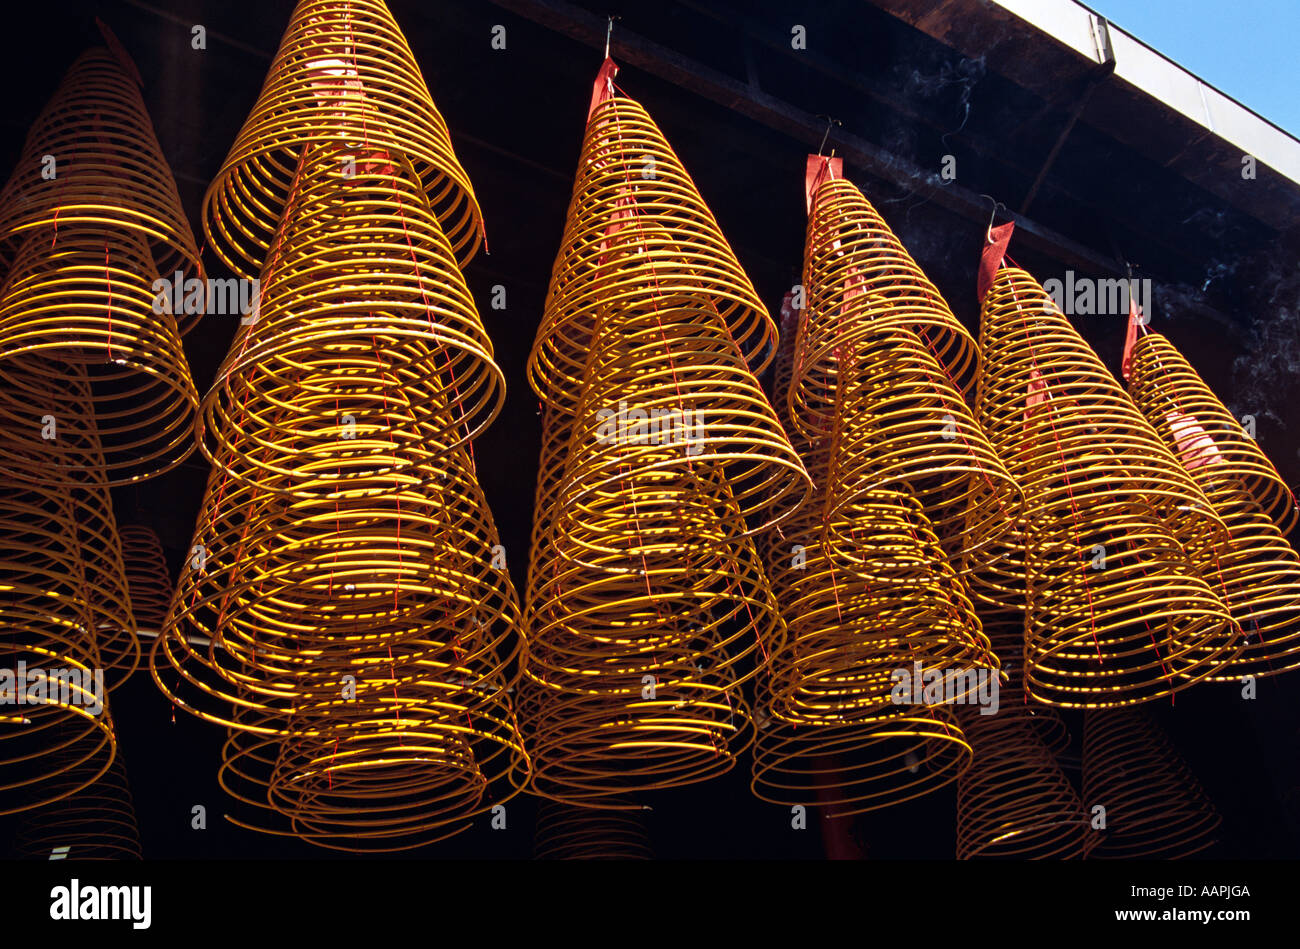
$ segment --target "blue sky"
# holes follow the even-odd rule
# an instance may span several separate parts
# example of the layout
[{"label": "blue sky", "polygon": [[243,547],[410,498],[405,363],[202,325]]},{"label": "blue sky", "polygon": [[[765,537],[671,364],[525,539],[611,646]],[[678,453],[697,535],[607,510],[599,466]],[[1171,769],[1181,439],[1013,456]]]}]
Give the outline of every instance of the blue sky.
[{"label": "blue sky", "polygon": [[1198,76],[1297,137],[1300,132],[1300,0],[1083,0],[1089,7]]}]

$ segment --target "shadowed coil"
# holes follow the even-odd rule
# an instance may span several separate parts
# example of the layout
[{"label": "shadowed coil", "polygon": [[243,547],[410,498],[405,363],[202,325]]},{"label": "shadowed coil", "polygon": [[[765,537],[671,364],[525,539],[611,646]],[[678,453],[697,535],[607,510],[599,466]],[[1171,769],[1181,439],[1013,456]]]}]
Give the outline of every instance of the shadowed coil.
[{"label": "shadowed coil", "polygon": [[539,807],[534,842],[534,858],[540,860],[653,860],[648,833],[643,820],[639,815],[611,810],[596,811],[545,801]]},{"label": "shadowed coil", "polygon": [[1023,542],[987,547],[996,557],[973,566],[971,580],[1013,595],[1022,584],[1029,590],[1026,659],[1027,688],[1033,697],[1058,706],[1103,707],[1146,701],[1184,688],[1209,675],[1242,647],[1223,604],[1195,571],[1185,550],[1201,550],[1225,528],[1205,497],[1042,288],[1023,269],[1003,267],[983,303],[981,333],[984,367],[977,394],[977,417],[1005,465],[1023,489],[1026,502]]},{"label": "shadowed coil", "polygon": [[1106,829],[1091,856],[1101,859],[1179,859],[1201,852],[1216,843],[1221,819],[1201,785],[1163,732],[1149,717],[1135,710],[1103,710],[1084,714],[1083,790],[1086,804],[1105,807]]},{"label": "shadowed coil", "polygon": [[339,166],[365,175],[399,163],[412,168],[427,202],[461,265],[473,257],[482,242],[481,215],[470,182],[455,156],[447,129],[406,41],[383,0],[299,0],[257,100],[203,201],[203,227],[209,243],[228,266],[245,278],[256,277],[262,269],[290,196],[293,179],[303,151],[316,146],[338,147]]},{"label": "shadowed coil", "polygon": [[1129,390],[1141,410],[1203,492],[1227,528],[1227,537],[1194,554],[1195,563],[1211,588],[1222,598],[1244,635],[1245,647],[1237,658],[1218,667],[1215,679],[1238,680],[1244,675],[1265,676],[1300,667],[1300,559],[1283,534],[1295,523],[1296,501],[1268,459],[1165,336],[1148,332],[1134,345]]},{"label": "shadowed coil", "polygon": [[140,860],[142,856],[135,810],[122,756],[118,753],[109,769],[91,783],[84,786],[79,774],[94,765],[85,764],[58,777],[55,784],[72,784],[81,789],[70,796],[25,814],[17,833],[15,848],[20,857],[41,860],[60,859],[83,860]]},{"label": "shadowed coil", "polygon": [[122,552],[132,611],[138,628],[157,634],[165,625],[173,592],[173,585],[161,542],[156,532],[151,528],[141,525],[127,525],[120,528]]},{"label": "shadowed coil", "polygon": [[[102,236],[110,232],[129,236],[140,249],[139,260],[121,261],[149,276],[146,287],[159,275],[173,281],[178,270],[184,280],[203,278],[204,273],[191,228],[181,206],[174,178],[163,156],[140,93],[138,74],[119,44],[113,43],[116,52],[97,46],[79,56],[28,133],[16,169],[0,193],[0,255],[8,262],[24,241],[57,245],[68,232]],[[106,247],[97,247],[101,272],[105,264]],[[194,321],[186,320],[179,332],[192,328]]]}]

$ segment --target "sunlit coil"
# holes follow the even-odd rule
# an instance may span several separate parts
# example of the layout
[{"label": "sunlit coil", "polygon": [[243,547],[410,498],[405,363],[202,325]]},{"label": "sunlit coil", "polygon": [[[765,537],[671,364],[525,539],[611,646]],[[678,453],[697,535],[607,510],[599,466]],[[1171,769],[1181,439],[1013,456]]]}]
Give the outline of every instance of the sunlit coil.
[{"label": "sunlit coil", "polygon": [[974,340],[887,225],[854,184],[833,176],[832,165],[827,160],[813,185],[805,244],[803,282],[806,298],[800,317],[800,332],[790,396],[795,422],[818,434],[828,432],[835,402],[835,390],[847,349],[860,337],[898,328],[914,332],[941,369],[944,381],[959,393],[965,393],[973,383],[978,367],[978,352]]},{"label": "sunlit coil", "polygon": [[1149,421],[1200,487],[1228,529],[1226,538],[1189,553],[1208,584],[1219,595],[1244,633],[1245,646],[1238,658],[1217,668],[1214,677],[1234,681],[1245,675],[1264,676],[1300,667],[1300,559],[1282,532],[1294,525],[1296,501],[1266,456],[1167,339],[1156,332],[1140,337],[1134,348],[1129,390]]},{"label": "sunlit coil", "polygon": [[996,451],[1025,493],[1025,532],[1009,543],[989,545],[969,571],[970,579],[992,594],[1018,598],[1027,587],[1026,684],[1032,697],[1058,706],[1103,707],[1141,702],[1182,689],[1208,676],[1242,647],[1223,603],[1194,569],[1185,550],[1204,549],[1225,528],[1205,497],[1044,290],[1023,269],[1003,267],[983,303],[981,330],[984,369],[977,392],[977,418]]},{"label": "sunlit coil", "polygon": [[534,839],[534,858],[540,860],[653,860],[648,832],[641,815],[624,811],[587,809],[543,801],[539,808]]},{"label": "sunlit coil", "polygon": [[1145,715],[1135,710],[1088,711],[1084,716],[1083,793],[1088,805],[1105,807],[1105,829],[1092,856],[1101,859],[1177,859],[1197,854],[1216,844],[1221,819],[1201,785],[1159,727]]},{"label": "sunlit coil", "polygon": [[[96,46],[79,56],[29,132],[15,171],[0,194],[0,254],[7,263],[27,239],[56,249],[65,233],[130,235],[141,249],[140,259],[128,265],[140,267],[138,280],[148,273],[147,287],[160,275],[169,281],[203,279],[204,273],[196,243],[140,93],[138,74],[121,46],[114,42],[114,51]],[[101,274],[109,265],[107,247],[97,247]],[[186,332],[196,321],[187,318],[179,331]],[[112,264],[120,268],[125,262],[119,259]]]},{"label": "sunlit coil", "polygon": [[[659,309],[679,309],[677,316],[697,322],[706,311],[733,342],[734,351],[758,373],[771,361],[776,328],[688,173],[642,105],[610,88],[610,96],[595,106],[589,117],[562,241],[554,265],[543,319],[528,363],[530,382],[541,398],[572,411],[582,392],[588,352],[602,312],[610,308],[652,314]],[[621,254],[612,251],[616,243],[626,248]],[[671,329],[669,316],[660,319]]]},{"label": "sunlit coil", "polygon": [[166,306],[156,307],[155,272],[143,239],[129,230],[78,224],[29,233],[0,291],[0,382],[8,392],[4,423],[17,435],[0,449],[0,472],[12,478],[31,478],[31,458],[42,458],[39,483],[77,484],[84,480],[88,462],[85,446],[95,441],[100,449],[93,467],[109,486],[150,478],[179,464],[194,448],[191,428],[199,401],[175,323]]},{"label": "sunlit coil", "polygon": [[153,529],[143,525],[126,525],[119,528],[131,607],[138,628],[157,634],[165,625],[173,590],[173,586],[161,541]]},{"label": "sunlit coil", "polygon": [[140,839],[135,810],[122,755],[118,753],[108,770],[87,786],[83,784],[79,773],[95,766],[89,761],[55,779],[54,784],[72,784],[81,788],[72,795],[24,814],[16,836],[15,849],[19,856],[39,860],[63,859],[78,860],[138,860],[142,858]]},{"label": "sunlit coil", "polygon": [[1084,857],[1097,841],[1079,797],[1021,705],[1011,705],[990,716],[982,715],[983,709],[961,708],[958,716],[973,749],[976,763],[957,780],[957,859],[996,858],[1035,859],[1075,859]]},{"label": "sunlit coil", "polygon": [[326,495],[356,480],[389,474],[396,481],[437,475],[437,467],[427,467],[425,443],[432,438],[455,442],[476,436],[498,413],[504,397],[504,379],[463,277],[407,159],[398,155],[389,170],[342,171],[338,144],[323,144],[306,150],[261,281],[256,318],[242,325],[203,405],[200,429],[203,449],[210,459],[220,461],[217,439],[223,438],[240,463],[231,473],[298,494]]},{"label": "sunlit coil", "polygon": [[482,241],[480,211],[470,183],[454,153],[447,129],[403,35],[383,0],[299,0],[257,100],[203,201],[203,226],[209,244],[234,271],[247,279],[259,276],[290,195],[293,179],[304,149],[322,145],[338,146],[339,171],[385,177],[398,165],[413,166],[428,203],[462,265],[475,255]]}]

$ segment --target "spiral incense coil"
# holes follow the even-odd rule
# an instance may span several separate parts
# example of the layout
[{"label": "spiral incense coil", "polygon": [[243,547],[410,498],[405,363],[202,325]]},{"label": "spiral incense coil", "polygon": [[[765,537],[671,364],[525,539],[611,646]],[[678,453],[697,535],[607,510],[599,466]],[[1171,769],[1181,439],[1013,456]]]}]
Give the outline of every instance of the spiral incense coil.
[{"label": "spiral incense coil", "polygon": [[[183,280],[203,279],[204,273],[194,236],[182,208],[173,176],[164,158],[138,87],[119,58],[126,53],[95,47],[82,54],[69,70],[55,94],[30,129],[14,173],[0,193],[0,258],[9,263],[25,240],[56,250],[67,232],[99,236],[99,271],[106,269],[104,239],[114,233],[140,247],[142,262],[137,273],[174,279],[178,271]],[[186,332],[194,323],[187,320],[179,331]]]},{"label": "spiral incense coil", "polygon": [[81,790],[56,802],[25,813],[16,837],[15,850],[20,857],[39,860],[62,858],[77,860],[141,860],[142,856],[136,815],[122,756],[118,754],[107,771],[92,783],[84,784],[80,775],[89,765],[85,763],[58,778],[58,783],[73,784]]},{"label": "spiral incense coil", "polygon": [[1258,445],[1166,337],[1156,332],[1145,332],[1133,346],[1129,391],[1139,408],[1189,474],[1214,503],[1216,490],[1244,488],[1284,536],[1293,528],[1300,513],[1295,496]]},{"label": "spiral incense coil", "polygon": [[173,590],[170,574],[160,539],[154,529],[141,525],[128,525],[120,528],[122,551],[132,610],[138,628],[156,633],[162,629],[166,622]]},{"label": "spiral incense coil", "polygon": [[[652,313],[676,308],[684,298],[708,311],[731,338],[741,359],[759,374],[771,360],[776,328],[688,173],[642,105],[610,88],[611,96],[595,106],[589,117],[561,245],[554,264],[545,310],[528,363],[530,383],[541,398],[572,411],[582,390],[586,358],[603,311],[608,308]],[[612,252],[617,244],[633,252]],[[678,314],[690,318],[690,309]]]},{"label": "spiral incense coil", "polygon": [[971,749],[950,710],[941,706],[921,707],[897,714],[886,714],[844,725],[793,725],[759,714],[750,788],[759,799],[782,805],[814,805],[825,809],[826,817],[843,817],[888,807],[921,797],[949,784],[971,765]]},{"label": "spiral incense coil", "polygon": [[[790,632],[787,648],[773,655],[768,674],[772,716],[794,724],[838,724],[899,712],[892,695],[899,669],[910,675],[916,662],[924,670],[985,669],[996,675],[997,663],[975,613],[915,500],[902,492],[877,489],[870,505],[862,505],[854,532],[861,551],[871,551],[873,559],[850,564],[821,545],[815,515],[803,517],[779,539],[768,537],[768,569]],[[977,678],[954,683],[953,701],[964,701]]]},{"label": "spiral incense coil", "polygon": [[533,768],[529,791],[543,798],[580,807],[616,810],[636,807],[628,801],[648,791],[682,786],[715,778],[731,770],[753,739],[749,707],[732,680],[698,677],[651,689],[637,681],[640,692],[632,695],[600,695],[552,690],[523,679],[520,689],[519,714]]},{"label": "spiral incense coil", "polygon": [[290,195],[295,172],[303,152],[321,144],[340,148],[341,167],[381,179],[394,174],[393,166],[412,166],[424,196],[462,266],[476,254],[482,241],[481,214],[470,183],[454,153],[448,131],[401,31],[383,0],[299,0],[258,98],[203,201],[203,226],[208,242],[227,265],[245,279],[259,276]]},{"label": "spiral incense coil", "polygon": [[[958,565],[979,556],[980,547],[1008,541],[1019,524],[1022,501],[1019,490],[976,423],[962,397],[915,334],[906,329],[896,328],[842,342],[828,483],[830,487],[825,516],[826,539],[831,555],[854,564],[861,562],[860,541],[852,534],[875,490],[886,486],[903,487],[919,500],[923,512],[941,538],[955,539],[946,554]],[[819,321],[815,314],[807,322],[810,334]]]},{"label": "spiral incense coil", "polygon": [[[4,408],[4,424],[19,434],[0,449],[0,474],[68,485],[82,482],[88,467],[84,447],[94,439],[103,458],[93,468],[111,486],[150,478],[179,464],[194,448],[191,431],[198,400],[175,322],[165,306],[155,312],[154,269],[143,240],[126,230],[94,228],[85,224],[63,224],[52,247],[50,231],[37,231],[26,239],[0,292],[0,380],[10,395]],[[45,462],[36,476],[26,470],[35,456]]]},{"label": "spiral incense coil", "polygon": [[534,858],[540,860],[653,860],[648,831],[638,814],[611,810],[598,811],[543,801],[539,808],[534,839]]},{"label": "spiral incense coil", "polygon": [[978,368],[978,352],[975,342],[887,225],[854,184],[822,174],[813,190],[805,242],[803,281],[806,294],[790,392],[791,408],[796,424],[824,434],[829,430],[843,353],[856,347],[861,337],[898,329],[914,333],[941,368],[949,387],[964,395],[971,387]]},{"label": "spiral incense coil", "polygon": [[214,441],[226,430],[239,435],[229,447],[264,487],[282,475],[313,482],[317,494],[378,473],[405,479],[422,466],[433,475],[424,446],[433,437],[443,442],[453,428],[470,440],[495,418],[504,398],[504,381],[467,286],[409,162],[399,157],[389,171],[341,171],[341,145],[331,144],[306,149],[286,213],[263,275],[257,316],[242,326],[204,402],[200,428],[204,453],[214,461],[220,454]]},{"label": "spiral incense coil", "polygon": [[466,709],[485,700],[477,684],[496,681],[506,669],[514,669],[505,684],[518,674],[524,644],[518,633],[518,601],[504,566],[494,566],[498,537],[466,450],[431,446],[447,478],[422,489],[379,493],[358,484],[356,492],[329,499],[286,499],[214,470],[169,618],[150,660],[156,682],[176,703],[206,719],[230,725],[230,702],[285,716],[297,709],[303,694],[284,685],[298,671],[318,668],[321,662],[357,661],[375,649],[391,650],[423,675],[429,663],[443,665],[445,702]]},{"label": "spiral incense coil", "polygon": [[1092,856],[1101,859],[1180,859],[1199,853],[1216,844],[1221,819],[1209,797],[1161,729],[1146,716],[1132,710],[1089,711],[1084,718],[1083,796],[1089,807],[1104,806],[1107,824]]},{"label": "spiral incense coil", "polygon": [[1130,391],[1148,419],[1205,492],[1213,508],[1227,526],[1227,538],[1204,549],[1189,551],[1201,575],[1224,602],[1244,634],[1245,647],[1235,660],[1220,665],[1213,678],[1238,681],[1243,675],[1266,676],[1300,667],[1300,559],[1283,534],[1294,520],[1294,503],[1287,488],[1264,455],[1165,337],[1150,332],[1135,345]]},{"label": "spiral incense coil", "polygon": [[958,716],[974,752],[975,763],[957,782],[957,858],[1080,859],[1097,843],[1083,803],[1022,708],[1009,706],[992,716],[982,716],[973,710],[963,709]]},{"label": "spiral incense coil", "polygon": [[1003,677],[1000,681],[999,703],[1009,711],[1024,717],[1033,727],[1039,739],[1053,756],[1063,755],[1071,746],[1073,741],[1069,728],[1059,710],[1031,698],[1025,688],[1023,661],[1025,637],[1024,614],[1017,612],[983,613],[980,618],[994,652],[999,658]]},{"label": "spiral incense coil", "polygon": [[1213,673],[1217,664],[1232,658],[1243,645],[1223,603],[1195,571],[1185,551],[1203,550],[1226,530],[1203,493],[1179,465],[1101,363],[1038,284],[1023,269],[1002,268],[984,301],[981,328],[984,368],[977,395],[978,421],[1023,492],[1026,500],[1023,545],[989,546],[990,558],[970,569],[971,581],[1008,598],[1027,586],[1026,686],[1031,696],[1052,705],[1097,708],[1141,702],[1185,688]]},{"label": "spiral incense coil", "polygon": [[[73,508],[67,492],[56,487],[39,490],[6,484],[0,491],[0,654],[5,658],[0,670],[0,815],[41,807],[66,798],[94,781],[111,765],[116,747],[116,735],[108,708],[104,671],[94,631],[94,615],[88,603]],[[76,779],[60,779],[75,772]]]}]

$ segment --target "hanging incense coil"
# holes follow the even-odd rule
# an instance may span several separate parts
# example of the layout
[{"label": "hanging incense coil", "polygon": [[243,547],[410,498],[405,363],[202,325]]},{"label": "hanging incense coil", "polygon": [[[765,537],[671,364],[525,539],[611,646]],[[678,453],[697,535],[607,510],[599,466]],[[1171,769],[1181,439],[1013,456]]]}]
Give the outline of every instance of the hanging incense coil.
[{"label": "hanging incense coil", "polygon": [[1193,685],[1241,650],[1241,639],[1221,601],[1195,571],[1185,550],[1204,550],[1225,528],[1205,497],[1042,288],[1024,270],[1003,267],[983,303],[981,334],[984,368],[977,394],[977,418],[1006,467],[1023,489],[1026,502],[1023,542],[988,546],[992,558],[971,566],[970,578],[996,598],[1028,587],[1026,686],[1032,697],[1057,706],[1106,707],[1145,701]]},{"label": "hanging incense coil", "polygon": [[611,810],[596,811],[543,801],[538,812],[534,843],[534,858],[540,860],[653,860],[647,828],[639,815]]},{"label": "hanging incense coil", "polygon": [[806,235],[803,277],[806,299],[801,315],[799,340],[795,356],[794,380],[790,389],[791,409],[797,425],[808,425],[811,431],[828,433],[835,402],[835,390],[845,352],[864,336],[900,329],[916,334],[926,351],[933,357],[949,387],[964,395],[973,383],[980,359],[974,340],[887,225],[854,184],[832,175],[828,161],[813,187]]},{"label": "hanging incense coil", "polygon": [[[874,553],[852,534],[878,490],[902,487],[912,495],[939,537],[949,539],[946,555],[958,566],[968,563],[986,549],[1013,536],[1020,522],[1022,501],[1019,490],[976,423],[958,390],[943,376],[940,366],[912,331],[896,328],[842,341],[839,367],[824,532],[830,555],[856,566]],[[820,322],[815,314],[804,323],[810,334]]]},{"label": "hanging incense coil", "polygon": [[760,713],[750,787],[757,798],[781,805],[818,805],[831,819],[888,807],[921,797],[948,785],[972,764],[971,749],[951,711],[941,706],[917,708],[842,725],[796,726]]},{"label": "hanging incense coil", "polygon": [[[203,268],[194,237],[180,202],[173,176],[162,153],[138,87],[138,75],[118,44],[115,53],[97,46],[81,54],[29,131],[16,169],[0,194],[0,259],[10,262],[26,241],[57,250],[67,233],[99,237],[98,258],[101,275],[106,266],[104,239],[115,233],[139,249],[137,280],[148,274],[147,287],[160,274],[171,280],[178,271],[184,279],[204,279]],[[187,320],[179,332],[186,332],[194,323]],[[11,344],[7,340],[0,348],[7,353]]]},{"label": "hanging incense coil", "polygon": [[1244,633],[1245,646],[1239,657],[1218,667],[1213,678],[1227,680],[1281,673],[1300,666],[1300,558],[1282,533],[1294,523],[1294,498],[1264,454],[1164,336],[1148,332],[1134,346],[1130,390],[1139,407],[1206,496],[1227,527],[1227,538],[1193,553],[1194,562],[1213,591],[1219,595]]},{"label": "hanging incense coil", "polygon": [[21,857],[40,860],[64,859],[81,860],[141,860],[142,855],[135,810],[122,756],[119,752],[108,771],[86,786],[79,774],[88,764],[59,776],[58,783],[73,784],[80,789],[71,795],[37,810],[25,813],[16,836],[15,851]]},{"label": "hanging incense coil", "polygon": [[1023,612],[981,613],[981,623],[989,639],[993,652],[998,656],[1003,676],[1000,681],[1000,705],[1025,718],[1032,726],[1039,739],[1055,758],[1069,751],[1073,741],[1069,728],[1059,710],[1030,697],[1025,688],[1023,660],[1025,639],[1025,625]]},{"label": "hanging incense coil", "polygon": [[1146,331],[1133,346],[1129,393],[1174,455],[1182,460],[1189,475],[1213,501],[1215,489],[1245,489],[1284,536],[1292,530],[1300,513],[1295,497],[1270,460],[1185,359],[1164,335]]},{"label": "hanging incense coil", "polygon": [[123,559],[132,611],[138,628],[157,634],[166,622],[173,590],[170,573],[160,539],[153,529],[143,525],[127,525],[120,528]]},{"label": "hanging incense coil", "polygon": [[[52,247],[50,230],[28,235],[0,292],[0,381],[9,393],[3,422],[19,435],[0,450],[0,472],[15,478],[34,478],[41,483],[78,484],[85,478],[88,466],[110,486],[153,477],[179,464],[194,448],[191,429],[198,401],[175,322],[166,305],[156,309],[155,272],[144,242],[128,230],[94,228],[84,224],[64,224]],[[97,446],[96,462],[88,461],[86,445]],[[41,460],[38,473],[30,472],[34,458]]]},{"label": "hanging incense coil", "polygon": [[462,266],[475,255],[482,241],[481,214],[470,183],[454,153],[448,132],[403,34],[382,0],[299,0],[258,98],[203,201],[203,227],[209,244],[232,270],[246,279],[259,276],[290,197],[293,179],[304,150],[323,145],[339,148],[340,168],[380,177],[393,173],[391,166],[412,167],[427,202]]},{"label": "hanging incense coil", "polygon": [[958,715],[975,754],[975,765],[959,778],[957,786],[957,858],[1074,859],[1083,858],[1096,843],[1083,803],[1021,706],[1010,704],[991,717],[964,708]]},{"label": "hanging incense coil", "polygon": [[1159,727],[1142,713],[1132,710],[1089,711],[1084,718],[1083,794],[1088,807],[1104,806],[1107,826],[1091,856],[1101,859],[1180,859],[1202,852],[1215,844],[1221,819],[1199,782]]},{"label": "hanging incense coil", "polygon": [[41,490],[6,484],[0,491],[0,652],[5,658],[0,681],[0,815],[41,807],[66,798],[97,780],[111,764],[116,750],[116,735],[108,709],[103,666],[95,636],[94,615],[88,601],[73,506],[67,492],[56,487]]},{"label": "hanging incense coil", "polygon": [[[530,383],[541,398],[571,411],[583,391],[587,357],[602,312],[608,308],[649,313],[682,306],[684,300],[712,315],[752,371],[760,374],[772,358],[776,329],[690,176],[642,105],[610,89],[610,95],[595,106],[589,117],[561,245],[555,261],[545,310],[528,363]],[[616,244],[626,249],[621,253],[611,252]]]},{"label": "hanging incense coil", "polygon": [[240,433],[228,447],[259,484],[268,485],[280,475],[293,475],[295,492],[328,493],[356,478],[385,474],[407,481],[419,468],[437,476],[425,444],[457,430],[465,441],[480,433],[495,417],[504,399],[504,381],[468,288],[408,161],[395,157],[396,169],[382,174],[361,169],[346,177],[340,170],[340,145],[325,145],[306,150],[288,209],[262,279],[257,318],[242,326],[204,402],[200,428],[204,453],[214,460],[220,456],[215,441],[222,431]]}]

